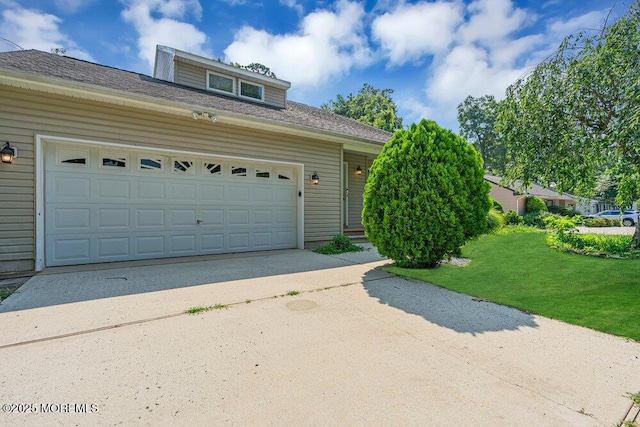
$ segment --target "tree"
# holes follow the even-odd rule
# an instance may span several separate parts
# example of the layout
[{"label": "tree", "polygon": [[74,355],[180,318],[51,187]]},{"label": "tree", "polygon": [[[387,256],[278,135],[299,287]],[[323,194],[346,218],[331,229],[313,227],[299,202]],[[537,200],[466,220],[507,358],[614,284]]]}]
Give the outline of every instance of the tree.
[{"label": "tree", "polygon": [[257,73],[273,78],[277,78],[275,73],[268,67],[260,63],[252,63],[248,65],[242,65],[238,63],[233,63],[233,61],[230,65],[243,69]]},{"label": "tree", "polygon": [[365,188],[362,218],[367,236],[380,253],[394,260],[397,265],[411,268],[434,267],[443,259],[460,253],[460,247],[468,240],[486,230],[490,202],[488,196],[490,185],[484,181],[481,159],[477,151],[462,138],[450,131],[440,128],[435,122],[423,120],[418,124],[413,124],[410,129],[397,131],[389,142],[385,144],[380,155],[373,162]]},{"label": "tree", "polygon": [[321,108],[356,120],[363,123],[391,132],[402,128],[402,118],[397,115],[397,107],[391,96],[394,90],[390,89],[379,90],[370,85],[365,83],[356,96],[349,94],[346,98],[338,94],[335,100],[331,100],[326,104],[321,105]]},{"label": "tree", "polygon": [[[509,163],[507,179],[520,179],[526,187],[533,181],[554,182],[558,191],[590,197],[594,194],[598,179],[604,173],[610,175],[617,184],[616,203],[623,207],[630,206],[640,193],[640,0],[635,0],[625,15],[610,25],[604,25],[601,31],[595,33],[584,31],[565,39],[556,53],[536,67],[531,74],[517,81],[507,89],[507,97],[501,104],[496,126],[500,135],[505,141]],[[636,228],[631,248],[640,248],[640,222]]]},{"label": "tree", "polygon": [[485,169],[499,175],[503,174],[506,158],[504,147],[495,130],[495,123],[498,112],[498,103],[493,95],[486,95],[478,98],[469,96],[457,107],[458,113],[458,121],[460,125],[460,134],[470,142],[479,152],[483,160]]}]

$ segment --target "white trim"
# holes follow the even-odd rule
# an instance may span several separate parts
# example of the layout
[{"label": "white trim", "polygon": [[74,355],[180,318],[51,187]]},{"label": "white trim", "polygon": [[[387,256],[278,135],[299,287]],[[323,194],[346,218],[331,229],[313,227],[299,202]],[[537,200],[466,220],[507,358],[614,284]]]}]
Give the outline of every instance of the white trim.
[{"label": "white trim", "polygon": [[35,210],[36,214],[35,229],[35,271],[42,271],[45,266],[45,226],[44,209],[45,205],[44,196],[44,149],[43,144],[47,142],[58,143],[82,144],[136,150],[174,154],[182,154],[199,157],[200,156],[230,160],[234,160],[267,164],[282,165],[292,167],[298,171],[297,195],[298,201],[297,236],[298,234],[297,249],[304,249],[304,164],[300,163],[232,156],[182,150],[174,150],[163,148],[155,148],[82,139],[42,135],[36,134],[35,139]]},{"label": "white trim", "polygon": [[35,224],[35,271],[41,271],[44,267],[44,199],[44,161],[42,139],[40,135],[36,135],[35,148],[35,213],[36,217]]},{"label": "white trim", "polygon": [[[246,80],[238,79],[238,91],[237,95],[240,99],[244,99],[253,101],[264,102],[265,94],[265,89],[264,85],[253,82]],[[261,98],[255,98],[250,96],[242,95],[242,83],[249,85],[255,86],[261,88]]]},{"label": "white trim", "polygon": [[342,174],[343,176],[342,188],[344,204],[343,205],[343,214],[344,216],[343,223],[345,227],[349,227],[349,169],[348,162],[343,160]]}]

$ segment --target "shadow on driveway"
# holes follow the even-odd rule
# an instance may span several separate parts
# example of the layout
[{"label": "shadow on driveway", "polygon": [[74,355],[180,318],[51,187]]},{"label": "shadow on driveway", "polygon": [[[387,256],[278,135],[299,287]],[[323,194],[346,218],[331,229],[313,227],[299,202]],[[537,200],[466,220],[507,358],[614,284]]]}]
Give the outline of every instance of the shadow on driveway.
[{"label": "shadow on driveway", "polygon": [[396,279],[376,280],[375,275],[379,275],[378,269],[366,273],[362,284],[370,296],[378,299],[380,303],[385,304],[411,314],[417,315],[434,324],[462,333],[469,333],[473,335],[494,331],[518,330],[524,327],[538,328],[533,316],[512,308],[481,300],[416,280],[394,276]]}]

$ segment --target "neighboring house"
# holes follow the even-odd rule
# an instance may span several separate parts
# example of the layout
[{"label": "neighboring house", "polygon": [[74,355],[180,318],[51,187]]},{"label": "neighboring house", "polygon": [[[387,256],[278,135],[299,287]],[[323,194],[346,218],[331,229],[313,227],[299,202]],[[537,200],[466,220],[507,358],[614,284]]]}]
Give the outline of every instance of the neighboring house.
[{"label": "neighboring house", "polygon": [[521,215],[526,214],[526,196],[535,196],[543,200],[548,206],[555,205],[571,209],[574,208],[576,201],[572,195],[559,193],[534,183],[529,186],[526,191],[520,190],[522,185],[519,181],[515,181],[511,186],[504,186],[500,184],[501,178],[493,175],[484,175],[485,180],[491,184],[490,196],[502,204],[505,211],[512,210]]},{"label": "neighboring house", "polygon": [[[607,210],[621,209],[613,204],[607,203],[597,199],[591,199],[579,197],[576,197],[576,203],[575,207],[576,211],[584,215],[593,214]],[[629,209],[633,210],[638,210],[638,203],[634,202]]]},{"label": "neighboring house", "polygon": [[332,113],[286,99],[290,83],[177,50],[158,46],[154,77],[34,50],[0,53],[0,142],[18,150],[12,164],[0,163],[0,272],[41,269],[52,266],[303,247],[330,239],[348,228],[361,228],[362,195],[368,168],[392,134]]}]

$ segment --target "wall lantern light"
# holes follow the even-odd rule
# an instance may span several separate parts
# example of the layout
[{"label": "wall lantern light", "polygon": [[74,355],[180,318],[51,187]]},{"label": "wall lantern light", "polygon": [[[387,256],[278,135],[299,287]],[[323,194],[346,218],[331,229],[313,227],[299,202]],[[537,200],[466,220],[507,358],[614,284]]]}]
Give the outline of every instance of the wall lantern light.
[{"label": "wall lantern light", "polygon": [[8,163],[8,164],[12,163],[14,158],[17,158],[17,150],[15,147],[11,147],[9,143],[10,142],[5,142],[5,146],[0,150],[0,156],[2,163]]},{"label": "wall lantern light", "polygon": [[362,169],[359,164],[355,169],[355,174],[359,176],[360,175],[362,175]]},{"label": "wall lantern light", "polygon": [[311,176],[311,183],[315,185],[319,183],[319,177],[317,173],[318,172],[314,172]]}]

